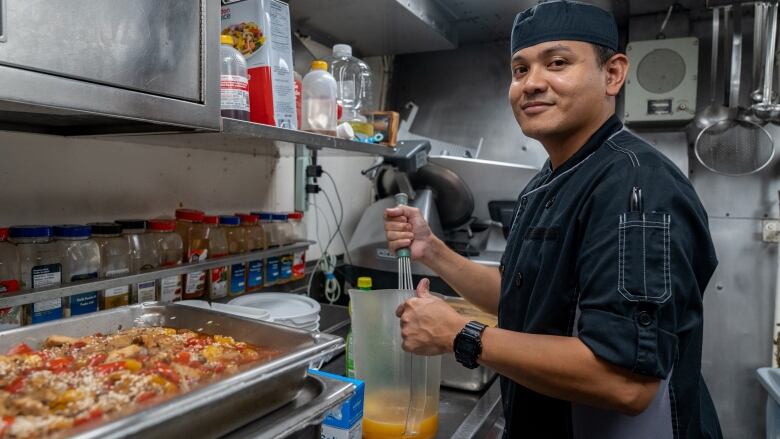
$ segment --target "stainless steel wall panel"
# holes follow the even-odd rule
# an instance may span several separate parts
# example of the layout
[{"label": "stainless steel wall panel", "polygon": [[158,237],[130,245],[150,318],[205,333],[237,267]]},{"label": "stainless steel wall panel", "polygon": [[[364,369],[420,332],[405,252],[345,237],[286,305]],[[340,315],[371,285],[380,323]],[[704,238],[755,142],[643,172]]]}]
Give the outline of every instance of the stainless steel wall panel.
[{"label": "stainless steel wall panel", "polygon": [[0,44],[0,64],[32,70],[125,88],[197,101],[201,100],[200,74],[201,48],[201,1],[183,0],[129,0],[3,0],[6,10],[5,42]]},{"label": "stainless steel wall panel", "polygon": [[761,222],[756,220],[711,218],[710,225],[719,261],[719,265],[705,293],[704,300],[704,313],[705,329],[702,364],[702,372],[711,392],[721,423],[725,437],[736,439],[750,439],[763,437],[766,395],[756,378],[756,368],[770,365],[776,271],[777,245],[760,242]]}]

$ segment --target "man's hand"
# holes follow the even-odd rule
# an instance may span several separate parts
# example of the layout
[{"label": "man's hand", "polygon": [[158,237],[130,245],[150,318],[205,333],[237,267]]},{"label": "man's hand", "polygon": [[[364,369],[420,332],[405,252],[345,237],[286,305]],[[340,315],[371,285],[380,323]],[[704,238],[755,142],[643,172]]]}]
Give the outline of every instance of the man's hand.
[{"label": "man's hand", "polygon": [[388,242],[388,247],[393,253],[400,248],[410,247],[411,253],[412,260],[420,260],[425,264],[425,258],[430,255],[433,242],[436,238],[433,234],[417,208],[406,206],[398,206],[398,207],[386,209],[384,213],[386,237]]},{"label": "man's hand", "polygon": [[430,281],[426,278],[420,281],[417,288],[417,297],[411,298],[406,301],[397,308],[396,315],[400,318],[401,332],[403,340],[402,348],[406,351],[420,355],[439,355],[453,350],[453,343],[456,336],[469,320],[458,313],[441,299],[432,295],[429,290]]}]

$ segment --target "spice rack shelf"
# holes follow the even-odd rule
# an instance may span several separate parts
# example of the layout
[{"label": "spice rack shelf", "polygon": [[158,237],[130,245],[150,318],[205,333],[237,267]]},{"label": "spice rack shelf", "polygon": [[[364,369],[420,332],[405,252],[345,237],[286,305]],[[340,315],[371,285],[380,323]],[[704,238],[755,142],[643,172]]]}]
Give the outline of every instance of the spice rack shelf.
[{"label": "spice rack shelf", "polygon": [[56,287],[44,288],[4,294],[0,294],[0,308],[30,304],[35,302],[66,297],[77,294],[96,291],[164,278],[177,275],[220,267],[232,264],[287,254],[306,249],[316,242],[312,241],[301,241],[296,243],[272,248],[260,251],[256,251],[199,262],[182,264],[177,266],[157,269],[131,275],[78,282]]},{"label": "spice rack shelf", "polygon": [[173,147],[201,149],[258,155],[278,156],[284,145],[306,145],[309,149],[329,151],[328,154],[351,154],[387,156],[395,153],[395,148],[382,145],[352,141],[329,136],[228,118],[221,118],[221,130],[217,132],[204,131],[192,132],[167,132],[155,133],[88,136],[105,140]]}]

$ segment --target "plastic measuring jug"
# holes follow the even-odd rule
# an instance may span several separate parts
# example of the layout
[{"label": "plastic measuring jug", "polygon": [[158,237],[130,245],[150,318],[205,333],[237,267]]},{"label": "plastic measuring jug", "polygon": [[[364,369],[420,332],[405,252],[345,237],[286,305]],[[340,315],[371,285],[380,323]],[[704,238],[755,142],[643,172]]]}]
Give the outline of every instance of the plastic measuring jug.
[{"label": "plastic measuring jug", "polygon": [[354,348],[355,376],[365,382],[365,394],[363,428],[364,439],[417,438],[421,439],[434,438],[438,428],[439,390],[441,366],[441,356],[419,356],[403,351],[399,320],[395,315],[396,308],[407,299],[415,295],[414,290],[380,290],[366,291],[349,289],[352,309],[352,333]]}]

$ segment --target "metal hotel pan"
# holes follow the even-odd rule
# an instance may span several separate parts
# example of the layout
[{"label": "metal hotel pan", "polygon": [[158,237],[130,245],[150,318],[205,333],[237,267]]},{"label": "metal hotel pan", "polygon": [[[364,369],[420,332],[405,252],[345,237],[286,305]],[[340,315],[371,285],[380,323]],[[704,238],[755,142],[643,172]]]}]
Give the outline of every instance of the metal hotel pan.
[{"label": "metal hotel pan", "polygon": [[132,327],[166,326],[234,337],[237,341],[266,346],[284,352],[278,358],[216,381],[167,401],[101,424],[67,431],[84,438],[127,438],[215,437],[226,434],[282,406],[296,398],[303,387],[309,363],[343,348],[343,338],[326,334],[311,333],[279,325],[232,316],[214,311],[171,304],[165,305],[155,303],[130,306],[23,328],[0,332],[0,352],[4,352],[17,343],[24,342],[36,348],[50,335],[56,334],[77,337],[100,333],[110,333]]}]

